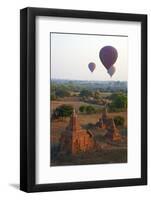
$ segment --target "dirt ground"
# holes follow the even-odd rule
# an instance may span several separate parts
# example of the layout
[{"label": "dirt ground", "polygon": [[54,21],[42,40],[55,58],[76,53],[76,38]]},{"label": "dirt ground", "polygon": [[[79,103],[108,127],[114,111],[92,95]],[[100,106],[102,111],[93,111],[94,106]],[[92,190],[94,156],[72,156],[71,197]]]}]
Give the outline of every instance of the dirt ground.
[{"label": "dirt ground", "polygon": [[122,163],[126,163],[127,161],[127,149],[125,148],[123,148],[121,149],[103,150],[99,152],[93,152],[81,153],[77,155],[73,156],[74,155],[66,155],[62,156],[56,160],[52,160],[51,165],[52,166],[58,166],[79,165],[96,164],[105,164]]}]

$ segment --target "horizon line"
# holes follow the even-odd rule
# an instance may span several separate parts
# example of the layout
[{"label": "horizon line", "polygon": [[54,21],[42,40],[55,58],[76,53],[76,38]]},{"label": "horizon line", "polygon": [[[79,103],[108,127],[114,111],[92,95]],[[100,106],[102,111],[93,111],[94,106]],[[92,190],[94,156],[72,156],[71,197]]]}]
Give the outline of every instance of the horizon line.
[{"label": "horizon line", "polygon": [[119,82],[117,81],[122,82],[129,82],[126,80],[88,80],[84,79],[86,80],[80,79],[75,79],[61,78],[52,78],[49,80],[62,80],[75,81],[89,81],[94,82],[95,81],[99,82],[103,81],[112,82]]}]

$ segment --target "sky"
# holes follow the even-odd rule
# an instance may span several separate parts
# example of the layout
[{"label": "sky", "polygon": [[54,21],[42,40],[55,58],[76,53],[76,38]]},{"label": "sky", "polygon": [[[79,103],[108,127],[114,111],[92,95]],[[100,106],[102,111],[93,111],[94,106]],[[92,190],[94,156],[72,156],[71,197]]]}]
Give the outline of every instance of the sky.
[{"label": "sky", "polygon": [[[60,33],[50,33],[50,46],[51,58],[50,62],[51,68],[51,79],[65,79],[74,80],[107,81],[127,81],[128,77],[128,37],[114,36],[104,35],[106,36],[100,35],[87,35]],[[116,48],[118,52],[118,58],[114,64],[116,71],[114,75],[110,77],[105,67],[101,62],[99,57],[99,53],[100,49],[105,46],[112,46]],[[94,62],[97,65],[93,73],[89,70],[88,65],[90,62]]]}]

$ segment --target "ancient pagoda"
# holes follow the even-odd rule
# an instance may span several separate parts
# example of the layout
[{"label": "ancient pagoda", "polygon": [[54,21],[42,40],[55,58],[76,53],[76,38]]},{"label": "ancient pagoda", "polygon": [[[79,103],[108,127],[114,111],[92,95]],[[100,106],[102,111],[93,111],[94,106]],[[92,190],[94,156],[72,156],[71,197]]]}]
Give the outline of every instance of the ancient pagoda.
[{"label": "ancient pagoda", "polygon": [[60,141],[61,152],[67,153],[76,154],[80,152],[84,152],[93,149],[93,148],[95,144],[94,140],[93,135],[91,132],[81,128],[80,123],[79,125],[78,117],[74,109],[73,112],[73,113],[70,119],[68,126],[67,126],[65,131],[62,134]]},{"label": "ancient pagoda", "polygon": [[107,106],[105,106],[104,110],[101,116],[96,124],[97,129],[98,128],[101,128],[105,130],[106,130],[106,138],[110,139],[112,141],[121,141],[121,135],[119,130],[116,126],[113,118],[109,117],[107,111]]},{"label": "ancient pagoda", "polygon": [[116,141],[121,141],[121,135],[119,129],[116,128],[115,123],[113,119],[114,118],[110,119],[109,118],[108,126],[107,130],[106,137],[112,141],[118,142]]},{"label": "ancient pagoda", "polygon": [[107,106],[105,106],[105,107],[101,115],[101,116],[96,124],[97,127],[100,128],[106,129],[108,126],[108,120],[109,118],[107,112]]}]

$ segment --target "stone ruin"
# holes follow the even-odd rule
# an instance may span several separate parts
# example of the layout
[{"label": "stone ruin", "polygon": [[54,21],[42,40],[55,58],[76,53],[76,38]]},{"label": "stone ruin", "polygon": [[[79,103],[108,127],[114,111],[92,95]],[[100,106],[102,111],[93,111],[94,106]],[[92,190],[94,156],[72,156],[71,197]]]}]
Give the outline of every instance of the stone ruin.
[{"label": "stone ruin", "polygon": [[[63,153],[68,154],[73,154],[73,155],[78,153],[81,152],[91,151],[97,148],[97,144],[94,138],[94,137],[93,133],[89,130],[82,129],[79,123],[77,115],[75,111],[74,109],[68,125],[66,128],[66,129],[62,134],[60,140],[60,152]],[[105,137],[111,141],[116,142],[120,142],[122,138],[120,132],[115,125],[113,118],[108,117],[107,110],[107,108],[105,108],[104,112],[103,112],[101,117],[95,125],[95,128],[100,128],[105,130],[106,132]]]},{"label": "stone ruin", "polygon": [[106,129],[108,126],[108,121],[109,123],[108,118],[109,120],[107,113],[107,109],[106,106],[102,114],[102,115],[98,121],[95,126],[99,128],[101,128]]},{"label": "stone ruin", "polygon": [[122,138],[119,130],[116,126],[113,118],[110,118],[107,113],[107,107],[105,107],[104,112],[103,112],[101,117],[98,121],[95,126],[98,128],[101,128],[106,130],[106,138],[110,139],[112,141],[121,141]]},{"label": "stone ruin", "polygon": [[121,139],[121,135],[119,129],[116,128],[115,123],[113,119],[109,119],[109,121],[107,129],[106,137],[112,141],[121,141],[122,137]]},{"label": "stone ruin", "polygon": [[77,115],[74,110],[72,115],[70,119],[69,125],[66,128],[65,133],[64,131],[60,139],[60,148],[62,153],[68,153],[75,154],[79,152],[83,152],[88,151],[94,149],[95,143],[95,141],[92,132],[81,128],[79,123],[78,120]]}]

